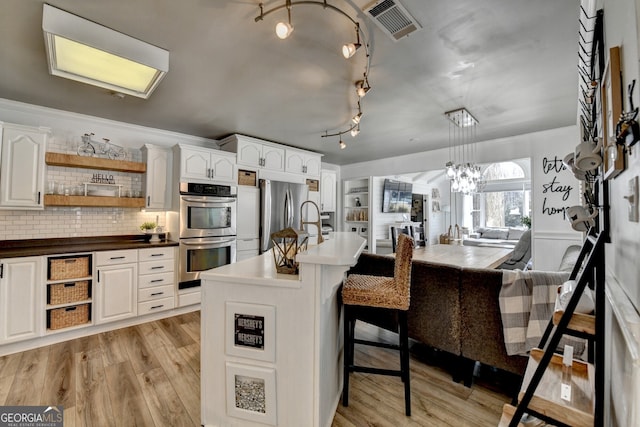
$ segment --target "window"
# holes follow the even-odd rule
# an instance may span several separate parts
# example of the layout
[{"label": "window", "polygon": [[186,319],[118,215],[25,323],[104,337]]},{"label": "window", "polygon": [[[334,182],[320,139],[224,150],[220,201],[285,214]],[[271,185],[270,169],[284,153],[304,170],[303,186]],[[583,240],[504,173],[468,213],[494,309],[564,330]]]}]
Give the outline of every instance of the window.
[{"label": "window", "polygon": [[466,196],[463,204],[465,213],[465,223],[470,220],[470,224],[465,224],[474,230],[480,227],[521,227],[523,217],[531,215],[531,201],[530,180],[521,165],[515,162],[502,162],[492,164],[487,167],[482,175],[485,183],[481,192]]}]

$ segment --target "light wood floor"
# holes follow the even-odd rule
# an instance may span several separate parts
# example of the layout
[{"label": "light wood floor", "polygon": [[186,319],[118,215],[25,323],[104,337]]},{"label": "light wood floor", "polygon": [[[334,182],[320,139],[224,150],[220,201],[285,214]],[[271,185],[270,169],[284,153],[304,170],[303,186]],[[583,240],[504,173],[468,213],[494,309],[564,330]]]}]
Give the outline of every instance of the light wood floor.
[{"label": "light wood floor", "polygon": [[[200,318],[199,311],[180,316],[91,336],[0,358],[0,405],[64,405],[65,427],[84,426],[200,426]],[[469,388],[452,382],[449,372],[421,361],[417,355],[411,357],[412,417],[404,417],[403,388],[399,378],[352,373],[349,408],[339,404],[333,427],[374,426],[497,426],[504,403],[510,400],[504,392],[476,384]],[[396,368],[398,353],[383,349],[358,346],[356,356],[358,364],[370,361],[378,366],[385,364]],[[377,329],[359,327],[358,331],[365,334],[379,334]]]}]

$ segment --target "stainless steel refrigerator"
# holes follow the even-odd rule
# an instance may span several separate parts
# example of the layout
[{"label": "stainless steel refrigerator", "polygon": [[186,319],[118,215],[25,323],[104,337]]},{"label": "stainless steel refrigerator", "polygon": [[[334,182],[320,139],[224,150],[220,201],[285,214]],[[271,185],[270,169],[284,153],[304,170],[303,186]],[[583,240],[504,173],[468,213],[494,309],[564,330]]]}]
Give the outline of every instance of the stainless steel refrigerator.
[{"label": "stainless steel refrigerator", "polygon": [[[260,179],[259,183],[260,191],[260,253],[267,251],[272,247],[270,237],[271,233],[290,227],[296,229],[300,229],[300,210],[302,203],[308,199],[309,192],[307,184],[299,184],[277,181]],[[242,216],[242,211],[237,213]]]}]

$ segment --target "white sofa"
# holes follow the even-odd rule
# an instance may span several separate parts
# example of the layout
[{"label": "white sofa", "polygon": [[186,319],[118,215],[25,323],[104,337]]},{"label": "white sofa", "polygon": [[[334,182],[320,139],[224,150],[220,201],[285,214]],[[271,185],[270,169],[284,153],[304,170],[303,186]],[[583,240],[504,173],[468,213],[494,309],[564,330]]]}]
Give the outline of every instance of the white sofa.
[{"label": "white sofa", "polygon": [[480,227],[475,230],[468,239],[463,240],[463,245],[475,246],[515,247],[515,246],[522,235],[526,230],[526,228],[516,228],[512,227],[506,228],[488,228]]}]

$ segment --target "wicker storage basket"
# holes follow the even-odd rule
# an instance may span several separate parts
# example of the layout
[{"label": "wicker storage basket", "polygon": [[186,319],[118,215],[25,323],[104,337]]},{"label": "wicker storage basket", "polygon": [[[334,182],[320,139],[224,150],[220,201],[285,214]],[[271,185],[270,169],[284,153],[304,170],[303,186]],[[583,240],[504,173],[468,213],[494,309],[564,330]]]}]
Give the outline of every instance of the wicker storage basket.
[{"label": "wicker storage basket", "polygon": [[238,185],[252,186],[256,186],[256,172],[244,170],[238,170]]},{"label": "wicker storage basket", "polygon": [[90,275],[90,268],[89,255],[83,256],[64,258],[53,258],[49,259],[49,280],[62,280],[87,277]]},{"label": "wicker storage basket", "polygon": [[51,284],[49,286],[49,291],[48,304],[52,305],[73,303],[74,302],[83,301],[89,299],[89,281],[78,281],[78,282]]},{"label": "wicker storage basket", "polygon": [[79,305],[49,310],[49,329],[53,330],[75,326],[85,324],[90,321],[89,311],[90,304],[83,304]]}]

